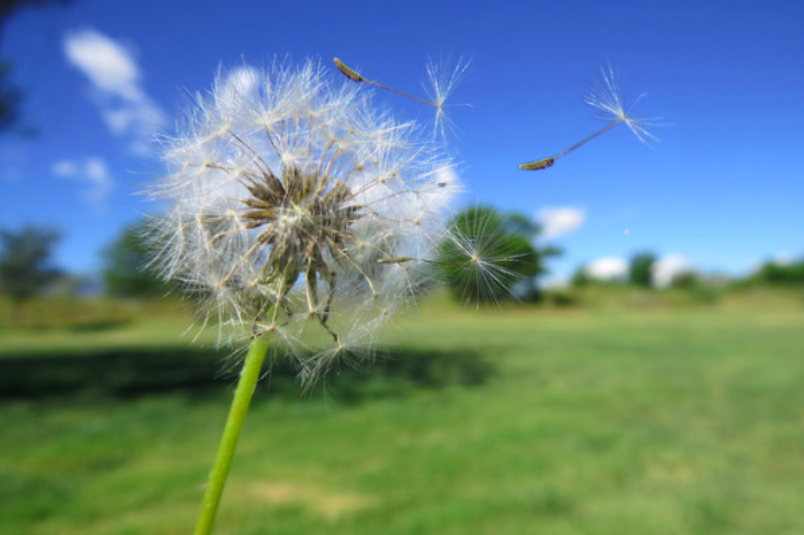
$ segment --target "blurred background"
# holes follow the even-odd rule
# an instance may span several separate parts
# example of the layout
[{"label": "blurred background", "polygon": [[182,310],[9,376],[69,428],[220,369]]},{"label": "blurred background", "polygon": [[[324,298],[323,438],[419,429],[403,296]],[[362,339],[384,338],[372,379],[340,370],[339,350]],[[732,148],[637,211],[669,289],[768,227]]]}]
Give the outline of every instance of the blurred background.
[{"label": "blurred background", "polygon": [[[209,90],[216,70],[315,57],[328,67],[335,55],[368,77],[407,92],[424,94],[428,58],[447,67],[469,59],[471,65],[446,104],[454,125],[446,139],[465,187],[457,212],[499,220],[504,240],[519,252],[510,295],[498,294],[495,306],[476,306],[475,296],[442,287],[385,332],[378,362],[363,369],[340,368],[312,393],[302,394],[289,366],[278,360],[258,388],[222,504],[216,533],[561,534],[802,533],[804,523],[804,213],[803,140],[804,4],[797,2],[496,2],[492,5],[410,2],[276,3],[195,1],[7,0],[0,5],[0,527],[11,534],[174,534],[190,532],[235,383],[239,359],[214,347],[215,332],[192,329],[193,305],[144,269],[143,218],[158,211],[140,192],[164,171],[155,135],[172,135],[194,94]],[[614,67],[627,108],[662,125],[650,131],[662,141],[644,146],[622,124],[542,171],[520,171],[517,165],[556,154],[604,125],[581,100],[601,67]],[[428,108],[386,92],[374,96],[404,118],[433,124]]]}]

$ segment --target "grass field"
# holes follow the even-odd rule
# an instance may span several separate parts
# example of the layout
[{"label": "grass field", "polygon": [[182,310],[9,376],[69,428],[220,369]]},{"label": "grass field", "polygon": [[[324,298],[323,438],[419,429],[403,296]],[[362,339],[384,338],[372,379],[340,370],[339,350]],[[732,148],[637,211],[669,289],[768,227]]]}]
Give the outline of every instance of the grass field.
[{"label": "grass field", "polygon": [[[434,307],[392,329],[387,336],[389,358],[364,371],[336,373],[326,388],[302,397],[284,369],[261,384],[245,429],[217,523],[216,534],[483,534],[804,534],[804,305],[792,302],[782,307],[728,306],[646,310],[553,311],[514,309],[479,313]],[[183,317],[149,315],[149,319],[74,328],[0,330],[0,532],[5,534],[116,535],[190,534],[234,382],[221,355],[177,338],[185,326]]]}]

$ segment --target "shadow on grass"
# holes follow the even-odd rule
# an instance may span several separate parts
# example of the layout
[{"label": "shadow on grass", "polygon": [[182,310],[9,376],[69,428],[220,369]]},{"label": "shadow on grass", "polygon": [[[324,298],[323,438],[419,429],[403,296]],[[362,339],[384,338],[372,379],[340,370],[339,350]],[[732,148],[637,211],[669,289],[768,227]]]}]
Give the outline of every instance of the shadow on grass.
[{"label": "shadow on grass", "polygon": [[[82,354],[8,356],[0,359],[0,399],[57,399],[64,398],[91,399],[95,398],[120,399],[163,393],[178,392],[193,396],[214,396],[233,389],[239,364],[227,358],[225,353],[201,348],[172,348],[158,350],[136,349],[119,349]],[[328,396],[346,402],[357,402],[366,398],[405,395],[415,388],[440,388],[452,385],[473,386],[484,383],[492,371],[490,366],[475,353],[402,349],[391,349],[375,363],[361,370],[344,367],[331,373],[322,384]],[[262,399],[278,397],[302,398],[295,371],[289,363],[283,361],[274,365],[263,383],[269,387]]]},{"label": "shadow on grass", "polygon": [[120,318],[118,319],[97,320],[83,323],[79,323],[65,326],[65,329],[74,332],[98,332],[116,329],[131,323],[131,318]]},{"label": "shadow on grass", "polygon": [[77,321],[60,323],[56,322],[38,322],[34,321],[15,324],[8,323],[0,324],[0,332],[5,331],[40,331],[63,330],[70,332],[100,332],[115,329],[129,324],[132,320],[129,318],[117,318],[115,319],[107,319],[84,321]]}]

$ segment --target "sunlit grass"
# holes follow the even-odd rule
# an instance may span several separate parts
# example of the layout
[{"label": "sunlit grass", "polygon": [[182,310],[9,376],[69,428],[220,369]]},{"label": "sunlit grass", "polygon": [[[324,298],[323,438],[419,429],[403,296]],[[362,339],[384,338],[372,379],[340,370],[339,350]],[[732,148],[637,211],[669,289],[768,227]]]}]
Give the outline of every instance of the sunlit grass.
[{"label": "sunlit grass", "polygon": [[[800,497],[804,494],[804,358],[804,307],[795,299],[773,298],[762,309],[724,300],[715,306],[601,309],[458,311],[444,302],[427,305],[415,320],[403,320],[387,334],[390,359],[360,373],[336,374],[326,390],[303,398],[285,382],[263,383],[246,426],[216,528],[218,534],[492,534],[798,533],[804,529]],[[86,392],[73,396],[4,399],[0,401],[0,522],[4,533],[49,534],[184,534],[192,528],[207,471],[230,400],[233,380],[226,379],[206,389],[191,385],[145,393]],[[188,341],[176,338],[185,318],[167,315],[96,331],[3,331],[0,352],[5,361],[86,354],[91,358],[139,347],[158,362],[154,348],[171,355]],[[428,367],[396,374],[393,359],[433,354]],[[462,364],[479,361],[478,380],[464,380]],[[33,339],[40,345],[31,355],[22,352]],[[210,353],[200,356],[199,365],[209,366]],[[189,352],[175,362],[194,363]]]}]

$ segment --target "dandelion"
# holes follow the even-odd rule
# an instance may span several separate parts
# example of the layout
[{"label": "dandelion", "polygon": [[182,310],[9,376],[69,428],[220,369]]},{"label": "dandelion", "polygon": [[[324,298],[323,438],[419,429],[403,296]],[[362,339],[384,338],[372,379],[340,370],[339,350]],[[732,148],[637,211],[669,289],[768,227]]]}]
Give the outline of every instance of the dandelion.
[{"label": "dandelion", "polygon": [[557,159],[569,153],[621,123],[625,123],[634,134],[640,142],[647,143],[659,140],[648,131],[649,127],[659,125],[651,119],[638,118],[632,114],[632,109],[645,94],[640,94],[627,111],[624,107],[620,89],[616,82],[613,66],[609,65],[601,69],[601,76],[593,82],[590,92],[583,101],[604,114],[595,118],[612,122],[601,129],[571,146],[557,155],[539,160],[522,164],[518,167],[524,170],[538,170],[551,167]]},{"label": "dandelion", "polygon": [[292,347],[304,372],[321,356],[309,346],[305,355],[295,350],[304,331],[314,324],[339,348],[351,347],[355,332],[351,324],[338,325],[336,312],[339,308],[382,319],[404,304],[409,293],[397,290],[416,286],[407,272],[387,260],[403,256],[425,257],[429,249],[444,237],[443,215],[458,184],[440,179],[454,164],[418,138],[414,123],[400,123],[371,106],[367,96],[350,87],[332,88],[319,65],[309,62],[298,70],[276,65],[271,72],[220,76],[213,92],[199,99],[184,135],[166,141],[165,157],[172,171],[154,188],[153,195],[169,202],[166,214],[152,222],[153,242],[161,245],[155,262],[164,278],[178,280],[206,300],[206,310],[213,310],[219,326],[229,332],[270,333]]},{"label": "dandelion", "polygon": [[[396,121],[387,111],[378,110],[358,85],[334,85],[317,62],[308,61],[298,68],[279,63],[264,71],[247,67],[219,75],[211,92],[197,97],[182,134],[165,140],[164,156],[170,171],[150,192],[166,204],[163,216],[152,219],[150,235],[155,257],[153,263],[164,279],[177,281],[203,302],[204,324],[217,323],[221,343],[236,343],[248,337],[252,340],[205,496],[196,535],[210,533],[242,424],[265,357],[269,340],[297,363],[301,380],[307,386],[339,360],[357,362],[370,357],[374,334],[398,310],[412,304],[435,273],[437,247],[445,240],[462,243],[444,222],[451,199],[459,187],[452,161],[419,132],[416,123]],[[494,274],[490,260],[477,257],[464,265],[477,265]],[[340,70],[353,81],[363,77],[339,63]]]}]

